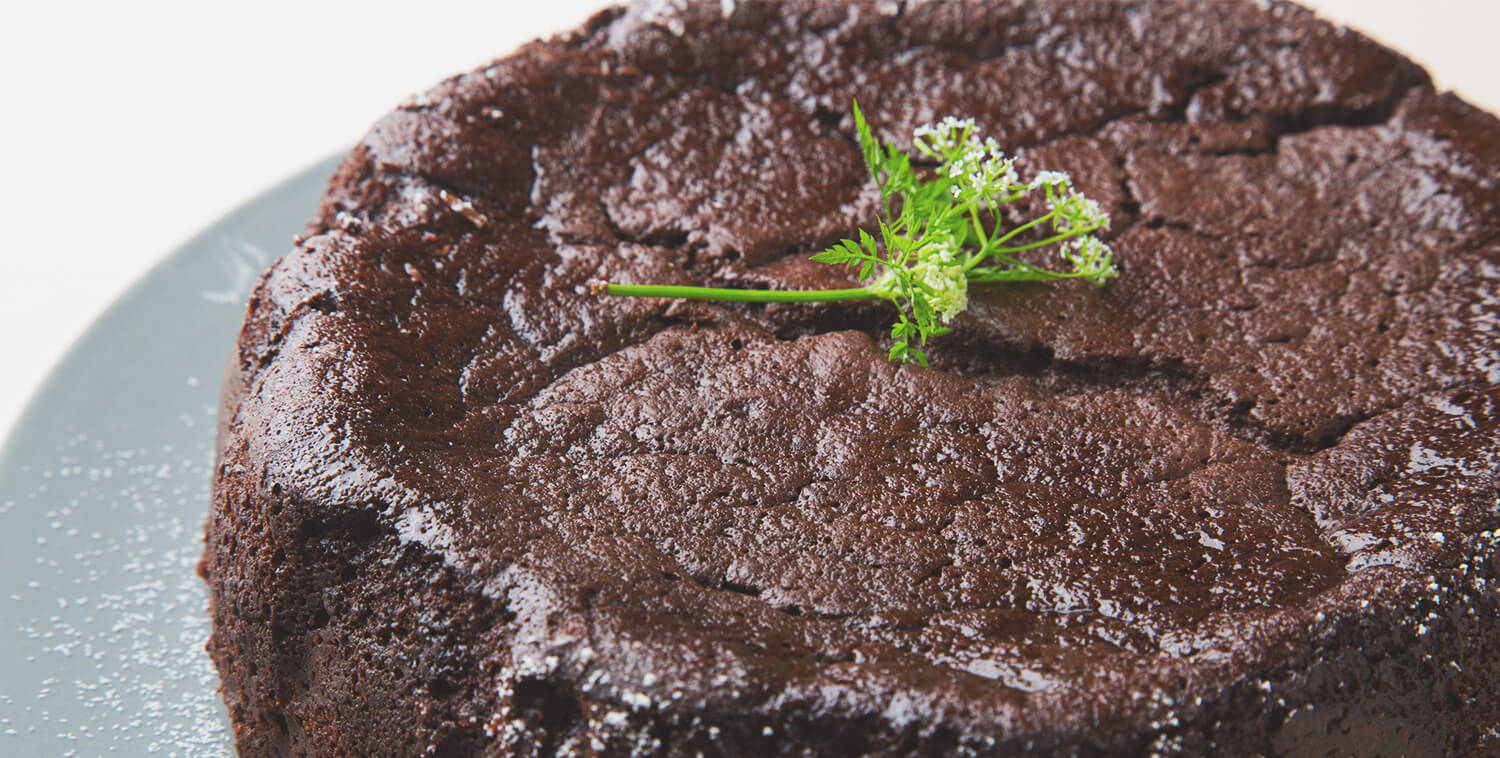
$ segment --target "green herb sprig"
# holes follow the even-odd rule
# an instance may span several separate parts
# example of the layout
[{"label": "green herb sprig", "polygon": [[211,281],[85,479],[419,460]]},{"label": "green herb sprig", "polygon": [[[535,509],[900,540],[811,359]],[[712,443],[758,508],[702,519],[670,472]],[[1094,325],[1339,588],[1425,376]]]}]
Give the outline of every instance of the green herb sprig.
[{"label": "green herb sprig", "polygon": [[[1074,189],[1068,174],[1044,170],[1022,184],[1011,158],[1006,157],[993,138],[980,140],[972,119],[949,118],[915,129],[912,142],[920,154],[938,163],[931,179],[918,179],[910,153],[877,141],[856,101],[852,113],[863,158],[881,194],[882,211],[876,236],[864,230],[811,257],[813,261],[856,268],[863,287],[817,290],[762,290],[710,287],[591,283],[591,292],[608,295],[750,302],[811,302],[874,299],[888,300],[897,308],[889,359],[927,365],[926,342],[952,331],[945,324],[968,307],[968,285],[1002,282],[1082,279],[1098,286],[1117,275],[1111,249],[1093,234],[1109,227],[1109,216],[1097,204]],[[1000,208],[1035,193],[1043,195],[1048,212],[1006,230]],[[1053,245],[1068,269],[1051,268],[1020,260],[1019,254]]]}]

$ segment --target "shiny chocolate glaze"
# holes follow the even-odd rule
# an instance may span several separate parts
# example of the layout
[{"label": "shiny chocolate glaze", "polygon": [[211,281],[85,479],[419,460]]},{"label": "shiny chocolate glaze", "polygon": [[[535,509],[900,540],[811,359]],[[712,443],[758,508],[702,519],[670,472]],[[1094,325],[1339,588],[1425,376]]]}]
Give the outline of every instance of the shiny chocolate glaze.
[{"label": "shiny chocolate glaze", "polygon": [[[951,754],[1480,755],[1500,751],[1500,631],[1495,584],[1500,469],[1500,121],[1432,88],[1424,72],[1395,53],[1282,2],[1117,1],[656,2],[601,14],[580,29],[444,83],[383,118],[341,166],[305,239],[268,271],[253,297],[230,379],[204,573],[213,588],[213,643],[241,750],[246,755],[862,755]],[[1024,173],[1063,169],[1111,211],[1120,278],[1108,285],[978,287],[927,370],[886,361],[888,306],[706,304],[590,297],[588,280],[776,287],[849,287],[848,274],[806,256],[876,218],[878,198],[860,160],[847,110],[857,97],[882,139],[906,146],[916,124],[966,114],[1017,154]]]}]

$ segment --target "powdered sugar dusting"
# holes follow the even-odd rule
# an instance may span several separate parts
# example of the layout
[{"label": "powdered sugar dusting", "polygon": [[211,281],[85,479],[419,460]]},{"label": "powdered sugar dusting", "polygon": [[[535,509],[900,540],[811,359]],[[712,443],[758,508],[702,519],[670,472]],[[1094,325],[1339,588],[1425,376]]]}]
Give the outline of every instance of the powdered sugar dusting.
[{"label": "powdered sugar dusting", "polygon": [[[5,490],[18,496],[0,503],[0,529],[27,536],[12,542],[32,546],[11,558],[9,576],[0,580],[10,662],[0,678],[0,753],[11,755],[159,754],[166,756],[229,756],[233,752],[214,671],[204,648],[209,632],[205,587],[193,571],[202,549],[201,514],[205,513],[212,456],[207,440],[184,451],[171,445],[119,450],[80,434],[60,447],[53,468],[24,468]],[[212,409],[205,409],[190,425],[211,428]],[[75,746],[59,753],[58,744]]]},{"label": "powdered sugar dusting", "polygon": [[662,26],[675,36],[680,37],[686,33],[686,25],[681,15],[685,8],[685,0],[650,0],[640,12],[640,17],[643,22]]},{"label": "powdered sugar dusting", "polygon": [[1409,451],[1408,470],[1414,473],[1423,473],[1438,469],[1450,469],[1464,476],[1477,476],[1483,472],[1471,468],[1464,459],[1442,455],[1437,451],[1418,442],[1411,445]]},{"label": "powdered sugar dusting", "polygon": [[401,513],[396,522],[397,536],[402,543],[415,542],[439,553],[445,553],[455,544],[456,536],[452,528],[435,517],[434,510],[443,508],[444,504],[434,504],[430,506],[421,506],[409,508]]}]

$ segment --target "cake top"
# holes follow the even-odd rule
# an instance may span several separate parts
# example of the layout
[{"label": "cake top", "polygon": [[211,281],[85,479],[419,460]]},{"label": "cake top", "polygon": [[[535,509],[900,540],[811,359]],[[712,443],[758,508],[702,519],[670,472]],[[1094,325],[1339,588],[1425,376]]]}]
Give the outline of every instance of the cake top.
[{"label": "cake top", "polygon": [[[1211,689],[1334,629],[1362,603],[1396,608],[1425,573],[1461,560],[1481,531],[1495,528],[1500,441],[1500,123],[1431,86],[1422,70],[1393,53],[1285,3],[1136,0],[1129,2],[650,3],[599,15],[583,29],[449,81],[384,118],[339,169],[310,234],[261,283],[241,342],[244,400],[231,426],[273,487],[330,507],[329,522],[365,512],[393,537],[370,549],[433,551],[503,608],[505,667],[595,681],[629,697],[722,710],[787,707],[877,713],[1017,735],[1044,721],[1078,729],[1155,706],[1145,694]],[[881,140],[909,148],[914,127],[948,115],[970,116],[1029,169],[1062,169],[1109,210],[1120,277],[1104,289],[1075,284],[978,287],[924,369],[886,361],[888,315],[879,304],[737,305],[591,298],[589,280],[784,288],[852,286],[851,274],[806,258],[876,218],[878,195],[862,165],[847,105],[857,97]]]}]

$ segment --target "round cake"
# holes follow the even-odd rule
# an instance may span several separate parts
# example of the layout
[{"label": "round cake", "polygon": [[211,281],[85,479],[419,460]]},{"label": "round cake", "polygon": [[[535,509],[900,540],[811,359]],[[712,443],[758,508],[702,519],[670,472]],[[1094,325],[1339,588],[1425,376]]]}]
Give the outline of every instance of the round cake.
[{"label": "round cake", "polygon": [[[213,653],[242,755],[1495,755],[1500,745],[1500,121],[1433,87],[1423,70],[1389,50],[1283,2],[1173,0],[757,2],[652,2],[601,13],[581,28],[444,83],[381,120],[340,166],[306,235],[264,275],[252,298],[227,386],[203,573],[212,589]],[[972,118],[1030,170],[1061,169],[1110,212],[1119,277],[1102,288],[1080,283],[978,285],[925,367],[889,362],[889,304],[728,304],[593,296],[591,280],[782,289],[853,287],[853,272],[807,258],[877,219],[882,200],[862,162],[849,104],[857,99],[880,140],[909,150],[914,128],[949,115]]]}]

